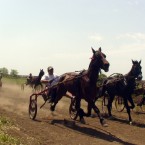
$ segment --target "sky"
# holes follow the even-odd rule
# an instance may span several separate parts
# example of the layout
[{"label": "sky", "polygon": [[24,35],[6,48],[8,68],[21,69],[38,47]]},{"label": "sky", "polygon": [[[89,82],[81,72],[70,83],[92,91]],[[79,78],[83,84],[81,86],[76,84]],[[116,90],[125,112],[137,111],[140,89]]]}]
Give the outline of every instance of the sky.
[{"label": "sky", "polygon": [[13,69],[17,70],[20,75],[27,75],[31,73],[34,75],[38,75],[41,68],[46,72],[48,66],[53,66],[56,74],[60,75],[67,72],[77,71],[88,68],[92,54],[91,46],[96,50],[100,47],[102,48],[102,52],[105,53],[110,64],[109,72],[105,73],[104,71],[101,72],[108,76],[114,73],[119,73],[126,74],[131,70],[132,60],[141,60],[143,76],[145,76],[145,1],[143,0],[0,0],[0,68],[6,67],[10,71]]}]

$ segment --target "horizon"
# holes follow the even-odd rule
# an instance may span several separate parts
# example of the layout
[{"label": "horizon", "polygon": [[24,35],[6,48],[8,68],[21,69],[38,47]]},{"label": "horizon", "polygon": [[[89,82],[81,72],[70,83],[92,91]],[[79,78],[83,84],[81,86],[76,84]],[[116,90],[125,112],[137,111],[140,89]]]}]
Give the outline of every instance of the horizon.
[{"label": "horizon", "polygon": [[145,11],[145,0],[110,0],[108,1],[104,0],[100,1],[92,0],[76,0],[72,1],[68,0],[60,0],[49,1],[43,0],[42,1],[36,0],[26,1],[12,0],[8,0],[4,1],[1,1],[0,10],[0,17],[1,21],[0,26],[0,45],[1,55],[0,68],[5,67],[10,71],[12,69],[18,70],[19,74],[27,74],[31,73],[37,75],[42,68],[46,72],[48,66],[53,66],[56,74],[60,75],[66,72],[87,69],[90,62],[90,57],[92,56],[91,47],[92,47],[96,50],[100,47],[102,48],[102,52],[105,53],[110,64],[109,72],[105,73],[107,75],[114,73],[119,73],[124,74],[128,73],[131,68],[132,64],[131,60],[142,60],[141,64],[143,76],[145,75],[145,62],[144,58],[145,44],[145,28],[144,30],[145,19],[144,15]]}]

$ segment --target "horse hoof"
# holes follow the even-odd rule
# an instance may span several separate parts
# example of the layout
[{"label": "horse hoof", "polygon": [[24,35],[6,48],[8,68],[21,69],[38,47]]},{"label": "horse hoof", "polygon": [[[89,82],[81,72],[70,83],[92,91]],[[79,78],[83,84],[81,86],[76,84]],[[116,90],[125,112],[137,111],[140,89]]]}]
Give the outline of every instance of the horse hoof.
[{"label": "horse hoof", "polygon": [[105,123],[101,125],[104,127],[108,127],[108,125],[109,124]]},{"label": "horse hoof", "polygon": [[112,116],[109,116],[108,119],[113,120],[116,118]]},{"label": "horse hoof", "polygon": [[102,119],[100,121],[102,126],[104,127],[108,127],[108,124],[104,121],[106,120]]},{"label": "horse hoof", "polygon": [[129,124],[132,125],[132,121],[130,121]]},{"label": "horse hoof", "polygon": [[52,111],[56,110],[55,109],[55,108],[54,104],[51,104],[50,109]]},{"label": "horse hoof", "polygon": [[83,117],[81,120],[80,118],[80,123],[85,124],[86,124],[85,119]]},{"label": "horse hoof", "polygon": [[134,109],[136,107],[134,106],[129,106],[130,109]]},{"label": "horse hoof", "polygon": [[91,117],[94,118],[98,116],[95,114],[91,114],[90,118]]}]

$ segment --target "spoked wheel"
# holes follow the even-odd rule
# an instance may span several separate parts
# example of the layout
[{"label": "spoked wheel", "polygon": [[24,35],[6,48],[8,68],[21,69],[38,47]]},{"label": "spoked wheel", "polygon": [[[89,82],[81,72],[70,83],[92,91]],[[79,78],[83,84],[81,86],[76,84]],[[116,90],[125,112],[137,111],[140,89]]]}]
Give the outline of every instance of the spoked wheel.
[{"label": "spoked wheel", "polygon": [[31,101],[30,99],[29,110],[29,115],[30,119],[34,120],[36,118],[37,112],[37,104],[36,100],[32,99]]},{"label": "spoked wheel", "polygon": [[107,113],[108,111],[107,107],[108,103],[108,96],[103,96],[102,103],[102,109],[103,113]]},{"label": "spoked wheel", "polygon": [[76,120],[78,116],[78,113],[76,109],[76,100],[77,99],[73,98],[72,97],[71,102],[69,109],[70,118],[74,120]]},{"label": "spoked wheel", "polygon": [[124,102],[122,97],[118,96],[117,96],[115,100],[115,107],[118,112],[122,112],[123,111],[125,107]]}]

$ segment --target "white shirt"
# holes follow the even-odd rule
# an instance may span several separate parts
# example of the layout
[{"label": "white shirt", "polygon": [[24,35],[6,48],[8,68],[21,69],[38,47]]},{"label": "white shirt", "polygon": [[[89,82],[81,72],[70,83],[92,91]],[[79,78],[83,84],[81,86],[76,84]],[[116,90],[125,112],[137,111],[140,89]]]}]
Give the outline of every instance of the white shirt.
[{"label": "white shirt", "polygon": [[52,75],[47,74],[43,76],[41,80],[46,80],[50,81],[53,80],[51,84],[49,83],[48,82],[48,86],[50,86],[54,85],[58,82],[60,77],[54,74]]}]

